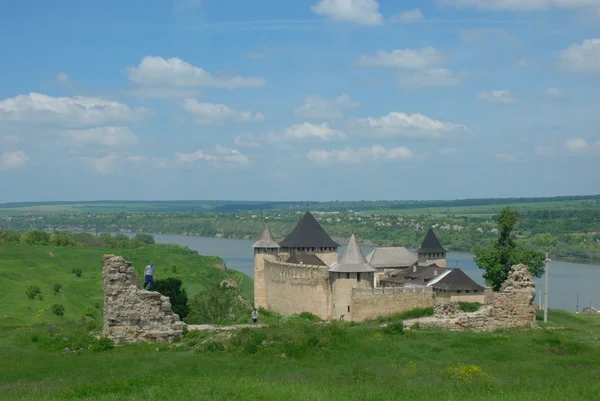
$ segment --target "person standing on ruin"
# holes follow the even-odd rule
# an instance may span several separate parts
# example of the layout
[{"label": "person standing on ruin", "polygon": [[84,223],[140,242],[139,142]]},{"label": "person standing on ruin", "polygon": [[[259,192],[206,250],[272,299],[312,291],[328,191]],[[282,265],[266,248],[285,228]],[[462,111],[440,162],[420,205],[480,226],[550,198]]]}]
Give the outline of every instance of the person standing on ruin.
[{"label": "person standing on ruin", "polygon": [[155,270],[154,266],[152,261],[150,261],[148,265],[145,268],[144,272],[145,278],[143,288],[144,288],[144,290],[149,283],[149,290],[152,291],[154,286]]},{"label": "person standing on ruin", "polygon": [[251,315],[253,323],[256,324],[258,319],[258,312],[256,308],[253,308],[252,314]]}]

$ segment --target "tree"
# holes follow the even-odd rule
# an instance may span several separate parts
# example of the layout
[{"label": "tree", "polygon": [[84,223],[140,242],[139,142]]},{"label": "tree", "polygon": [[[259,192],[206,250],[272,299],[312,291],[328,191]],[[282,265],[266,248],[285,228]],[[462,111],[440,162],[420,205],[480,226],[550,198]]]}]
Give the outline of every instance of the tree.
[{"label": "tree", "polygon": [[227,324],[235,319],[238,307],[235,292],[228,288],[217,286],[213,286],[205,289],[194,297],[190,303],[190,312],[188,318],[188,322],[198,323]]},{"label": "tree", "polygon": [[483,276],[487,284],[491,286],[493,290],[498,291],[506,279],[509,272],[513,265],[518,264],[524,264],[529,266],[530,273],[535,277],[540,277],[544,272],[544,254],[540,252],[518,246],[516,242],[512,237],[512,233],[519,220],[519,215],[517,211],[505,207],[496,218],[498,224],[499,234],[498,238],[496,242],[486,247],[476,247],[474,250],[475,256],[474,260],[480,269],[485,271]]},{"label": "tree", "polygon": [[155,243],[154,237],[152,235],[148,234],[145,234],[139,233],[133,238],[147,245],[151,245]]},{"label": "tree", "polygon": [[156,280],[154,286],[154,290],[170,298],[173,312],[179,315],[182,321],[189,314],[188,297],[184,288],[182,288],[182,281],[175,278],[168,278],[166,279]]},{"label": "tree", "polygon": [[19,242],[30,245],[48,245],[50,238],[50,234],[46,232],[39,230],[35,229],[31,229],[22,235]]}]

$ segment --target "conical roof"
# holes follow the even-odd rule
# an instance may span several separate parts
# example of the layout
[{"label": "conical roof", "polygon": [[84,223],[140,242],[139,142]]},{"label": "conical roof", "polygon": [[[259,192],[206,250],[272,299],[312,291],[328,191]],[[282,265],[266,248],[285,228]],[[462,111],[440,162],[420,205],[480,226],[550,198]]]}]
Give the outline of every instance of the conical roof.
[{"label": "conical roof", "polygon": [[280,247],[275,240],[270,230],[266,224],[265,225],[261,232],[259,239],[254,243],[253,248],[278,248]]},{"label": "conical roof", "polygon": [[333,241],[310,212],[306,212],[292,231],[280,244],[281,247],[293,248],[308,247],[339,247],[339,244]]},{"label": "conical roof", "polygon": [[432,228],[429,229],[420,248],[417,252],[421,253],[447,252],[441,245],[439,241]]},{"label": "conical roof", "polygon": [[374,272],[375,270],[367,261],[353,233],[345,249],[343,254],[338,263],[334,264],[330,271],[333,272],[342,272],[346,273],[357,272]]}]

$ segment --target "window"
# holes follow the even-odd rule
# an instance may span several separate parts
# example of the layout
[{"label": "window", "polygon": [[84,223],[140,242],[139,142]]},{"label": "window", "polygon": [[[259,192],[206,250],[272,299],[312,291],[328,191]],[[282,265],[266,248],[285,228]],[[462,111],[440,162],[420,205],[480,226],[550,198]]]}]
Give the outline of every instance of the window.
[{"label": "window", "polygon": [[347,308],[347,312],[350,313],[350,307],[348,304]]},{"label": "window", "polygon": [[360,282],[361,281],[360,274],[361,273],[357,273],[357,282]]},{"label": "window", "polygon": [[350,273],[346,273],[346,278],[349,279],[350,277]]}]

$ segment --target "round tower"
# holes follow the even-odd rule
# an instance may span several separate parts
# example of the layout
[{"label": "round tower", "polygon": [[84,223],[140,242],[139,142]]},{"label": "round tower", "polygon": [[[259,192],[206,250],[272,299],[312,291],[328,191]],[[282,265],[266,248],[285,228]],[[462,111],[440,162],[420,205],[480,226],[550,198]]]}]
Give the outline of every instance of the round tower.
[{"label": "round tower", "polygon": [[332,288],[333,312],[332,314],[334,319],[353,320],[351,307],[352,293],[352,288],[372,288],[373,284],[375,270],[367,261],[354,235],[352,235],[338,263],[334,264],[330,270],[330,280]]},{"label": "round tower", "polygon": [[253,245],[254,255],[254,306],[257,308],[263,308],[268,309],[266,296],[265,275],[265,261],[267,260],[275,262],[279,253],[280,246],[275,240],[268,226],[265,224],[259,238]]}]

